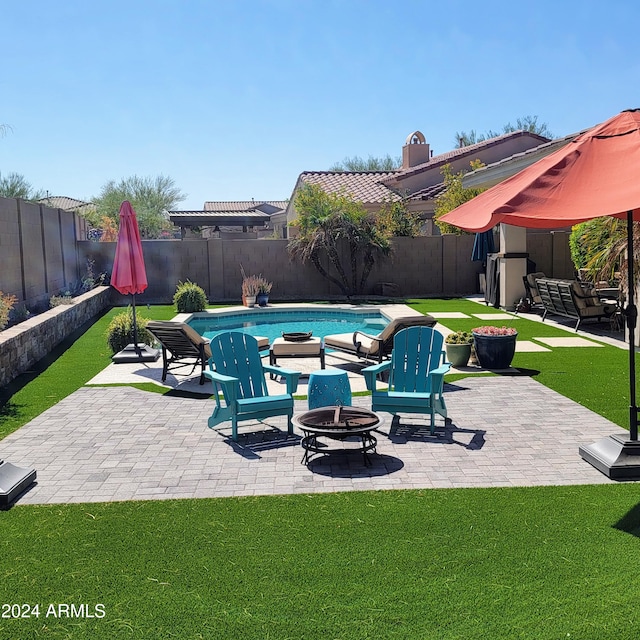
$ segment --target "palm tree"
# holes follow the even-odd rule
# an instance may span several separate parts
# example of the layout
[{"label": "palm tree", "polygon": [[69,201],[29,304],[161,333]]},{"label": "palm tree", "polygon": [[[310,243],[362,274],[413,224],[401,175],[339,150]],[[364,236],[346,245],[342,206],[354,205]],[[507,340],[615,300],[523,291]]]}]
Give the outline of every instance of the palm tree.
[{"label": "palm tree", "polygon": [[[390,254],[391,248],[389,237],[377,227],[374,215],[367,212],[363,205],[345,194],[328,194],[317,185],[304,185],[296,197],[297,224],[299,228],[299,235],[289,241],[288,249],[291,256],[303,262],[310,261],[321,275],[337,286],[346,297],[362,293],[377,256]],[[340,247],[343,242],[348,248],[350,267],[348,271],[342,261]],[[322,261],[323,256],[327,256],[335,271],[335,275],[325,268]]]}]

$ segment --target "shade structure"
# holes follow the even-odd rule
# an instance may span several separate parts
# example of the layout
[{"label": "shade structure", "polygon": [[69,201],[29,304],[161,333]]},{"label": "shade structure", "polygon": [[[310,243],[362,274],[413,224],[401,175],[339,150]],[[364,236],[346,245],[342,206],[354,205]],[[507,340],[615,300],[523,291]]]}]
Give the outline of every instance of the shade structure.
[{"label": "shade structure", "polygon": [[111,279],[111,285],[124,295],[132,295],[133,323],[133,343],[127,346],[124,350],[113,356],[113,361],[117,363],[141,361],[150,361],[157,360],[159,356],[159,351],[138,343],[135,298],[135,294],[144,292],[148,285],[140,235],[135,212],[129,201],[123,201],[119,210],[120,222]]},{"label": "shade structure", "polygon": [[[483,232],[500,223],[523,227],[548,229],[565,227],[598,217],[611,216],[627,219],[628,282],[633,284],[633,221],[640,221],[640,181],[637,176],[640,165],[640,109],[624,111],[578,136],[570,143],[501,183],[482,193],[442,217],[443,221],[468,231]],[[629,381],[630,385],[629,439],[613,436],[580,449],[581,456],[611,478],[640,478],[640,444],[638,440],[638,409],[636,405],[635,362],[635,334],[637,311],[634,301],[634,287],[630,285],[626,312],[629,339]]]},{"label": "shade structure", "polygon": [[471,259],[474,261],[486,262],[488,254],[496,252],[493,230],[489,229],[487,231],[476,233],[473,246]]}]

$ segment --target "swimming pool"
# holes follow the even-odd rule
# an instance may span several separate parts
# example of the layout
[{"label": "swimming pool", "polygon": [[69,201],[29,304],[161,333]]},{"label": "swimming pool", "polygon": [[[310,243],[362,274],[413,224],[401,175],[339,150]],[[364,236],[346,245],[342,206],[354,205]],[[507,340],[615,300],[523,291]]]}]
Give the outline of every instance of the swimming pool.
[{"label": "swimming pool", "polygon": [[240,330],[254,336],[268,337],[270,342],[281,336],[283,332],[294,332],[313,331],[313,337],[323,337],[331,334],[352,332],[358,330],[374,335],[382,331],[389,321],[379,310],[342,310],[319,307],[318,309],[302,308],[285,310],[259,309],[220,314],[195,315],[187,321],[197,332],[209,339],[222,332],[232,330]]}]

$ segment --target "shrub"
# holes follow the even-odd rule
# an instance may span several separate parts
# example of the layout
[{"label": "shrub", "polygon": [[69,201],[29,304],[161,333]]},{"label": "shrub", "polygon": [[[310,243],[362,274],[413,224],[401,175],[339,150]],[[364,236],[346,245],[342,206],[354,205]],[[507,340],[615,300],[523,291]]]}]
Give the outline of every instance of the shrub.
[{"label": "shrub", "polygon": [[[107,343],[113,353],[117,353],[134,342],[133,329],[133,313],[130,307],[126,311],[117,315],[111,320],[106,333]],[[154,337],[146,328],[149,319],[140,316],[136,314],[137,335],[138,343],[142,343],[152,346],[154,343]]]},{"label": "shrub", "polygon": [[260,282],[257,275],[250,275],[244,277],[242,281],[242,295],[245,297],[253,297],[257,296],[260,291]]},{"label": "shrub", "polygon": [[56,295],[51,297],[49,304],[51,308],[62,305],[69,305],[74,304],[73,298],[70,292],[67,291],[60,295]]},{"label": "shrub", "polygon": [[260,273],[257,277],[258,287],[258,294],[270,294],[273,284],[265,278]]},{"label": "shrub", "polygon": [[473,337],[472,333],[465,331],[456,331],[446,335],[445,342],[449,344],[473,344]]},{"label": "shrub", "polygon": [[207,299],[204,290],[198,285],[187,280],[187,282],[179,282],[173,300],[178,312],[181,313],[190,313],[203,311],[207,304]]},{"label": "shrub", "polygon": [[7,325],[9,320],[9,315],[17,299],[15,295],[5,294],[0,290],[0,330],[4,329]]},{"label": "shrub", "polygon": [[11,312],[9,318],[9,322],[13,325],[18,324],[26,320],[31,316],[31,312],[24,303],[14,307]]}]

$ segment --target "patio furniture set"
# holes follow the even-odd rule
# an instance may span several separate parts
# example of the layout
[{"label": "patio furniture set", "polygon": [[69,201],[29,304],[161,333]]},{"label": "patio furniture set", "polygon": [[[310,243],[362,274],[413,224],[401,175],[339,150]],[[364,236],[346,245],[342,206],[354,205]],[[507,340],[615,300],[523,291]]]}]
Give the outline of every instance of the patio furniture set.
[{"label": "patio furniture set", "polygon": [[[163,381],[170,367],[184,365],[186,360],[195,368],[201,366],[201,383],[207,378],[213,385],[215,405],[208,422],[209,428],[218,429],[230,425],[232,441],[238,441],[238,423],[276,416],[287,416],[287,434],[292,436],[294,423],[302,430],[303,463],[308,464],[313,455],[355,450],[362,453],[365,464],[370,464],[369,454],[376,451],[376,440],[372,433],[383,422],[378,413],[398,414],[411,413],[429,416],[431,434],[435,433],[435,414],[447,419],[447,409],[443,395],[444,375],[451,367],[446,361],[442,335],[432,327],[437,321],[429,315],[394,320],[377,336],[369,336],[358,331],[350,335],[350,342],[344,342],[344,336],[327,336],[324,340],[311,338],[292,341],[276,339],[269,348],[269,365],[265,362],[260,352],[266,349],[264,340],[239,331],[222,332],[208,341],[182,323],[175,322],[149,323],[148,327],[163,347]],[[351,408],[351,391],[346,371],[339,369],[325,369],[324,350],[327,344],[334,350],[339,342],[345,344],[345,351],[377,363],[361,369],[368,389],[372,392],[372,411]],[[277,358],[319,356],[322,368],[309,374],[308,399],[309,412],[294,418],[294,399],[301,372],[277,366]],[[265,374],[280,377],[285,386],[282,393],[269,395]],[[339,440],[341,447],[327,446]]]},{"label": "patio furniture set", "polygon": [[623,328],[623,321],[621,305],[619,299],[619,290],[612,288],[597,288],[592,285],[573,280],[546,278],[544,273],[539,272],[529,274],[523,278],[526,293],[534,309],[538,307],[543,313],[542,318],[543,322],[548,315],[557,315],[576,320],[575,328],[576,332],[582,322],[589,319],[597,320],[608,319],[612,329],[619,330]]}]

